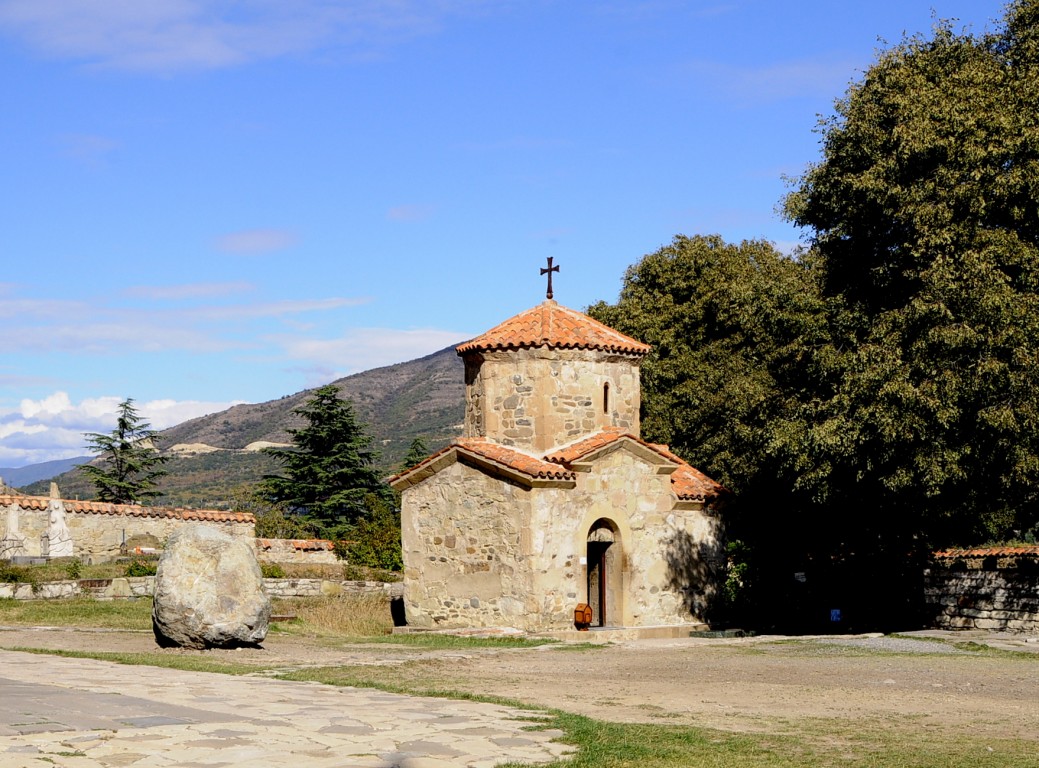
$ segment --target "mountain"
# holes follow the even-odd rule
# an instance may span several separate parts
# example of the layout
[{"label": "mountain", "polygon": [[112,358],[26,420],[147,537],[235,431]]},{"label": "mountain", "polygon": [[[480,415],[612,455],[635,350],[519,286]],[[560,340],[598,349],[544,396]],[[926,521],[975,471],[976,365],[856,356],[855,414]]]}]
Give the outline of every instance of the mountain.
[{"label": "mountain", "polygon": [[89,462],[92,456],[83,456],[68,459],[64,459],[40,463],[20,468],[0,468],[0,477],[6,484],[16,487],[42,480],[48,480],[70,470],[76,465]]},{"label": "mountain", "polygon": [[[235,488],[252,485],[265,475],[278,472],[279,464],[260,450],[267,443],[291,444],[291,437],[286,430],[301,425],[301,419],[292,412],[309,398],[313,390],[306,390],[271,401],[242,405],[191,420],[157,433],[156,444],[169,459],[165,467],[168,473],[158,484],[163,496],[155,500],[156,504],[193,507],[223,508],[230,505]],[[452,346],[423,358],[356,374],[332,382],[353,404],[359,419],[366,423],[380,457],[379,468],[388,474],[394,472],[415,438],[420,436],[432,452],[461,434],[464,412],[464,365]],[[93,498],[93,487],[80,472],[74,470],[56,477],[51,475],[21,489],[28,493],[44,495],[47,491],[47,480],[55,479],[64,498]]]},{"label": "mountain", "polygon": [[[388,468],[401,461],[414,437],[422,436],[430,445],[442,445],[460,433],[464,414],[464,365],[451,346],[424,358],[355,374],[333,382],[352,403],[360,420],[366,422],[383,457],[382,464]],[[291,412],[310,398],[312,390],[304,391],[264,403],[238,405],[221,412],[193,419],[159,433],[159,446],[165,450],[188,451],[187,445],[199,444],[224,449],[244,449],[256,442],[290,443],[291,439],[286,430],[301,425],[301,420]]]}]

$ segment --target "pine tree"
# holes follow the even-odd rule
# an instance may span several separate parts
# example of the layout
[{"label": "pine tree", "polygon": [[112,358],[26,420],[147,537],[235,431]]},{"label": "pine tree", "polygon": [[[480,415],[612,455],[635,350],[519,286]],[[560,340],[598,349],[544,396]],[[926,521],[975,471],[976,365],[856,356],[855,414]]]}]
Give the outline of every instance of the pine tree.
[{"label": "pine tree", "polygon": [[402,473],[412,468],[428,457],[430,452],[426,444],[421,437],[416,437],[410,445],[407,453],[398,467],[398,471]]},{"label": "pine tree", "polygon": [[340,537],[367,514],[366,496],[373,494],[392,506],[393,498],[390,489],[381,479],[374,465],[376,457],[364,424],[357,421],[351,402],[340,398],[340,389],[332,384],[315,390],[314,396],[294,412],[305,419],[304,427],[288,430],[295,444],[293,448],[269,448],[264,450],[283,464],[284,474],[266,477],[261,484],[260,493],[271,502],[287,504],[290,511],[301,516],[329,539]]},{"label": "pine tree", "polygon": [[155,433],[134,407],[132,398],[127,398],[117,407],[117,426],[111,433],[86,433],[89,450],[99,455],[95,462],[77,466],[91,481],[95,487],[97,500],[112,503],[137,503],[145,499],[162,495],[156,489],[156,480],[167,473],[160,468],[168,458],[158,453],[152,443]]}]

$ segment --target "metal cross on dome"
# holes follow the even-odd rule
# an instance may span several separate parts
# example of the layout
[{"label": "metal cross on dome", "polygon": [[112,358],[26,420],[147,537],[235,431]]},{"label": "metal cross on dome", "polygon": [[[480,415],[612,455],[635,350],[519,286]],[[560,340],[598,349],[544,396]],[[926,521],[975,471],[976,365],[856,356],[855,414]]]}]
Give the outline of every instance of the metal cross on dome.
[{"label": "metal cross on dome", "polygon": [[546,298],[550,300],[553,299],[552,278],[552,273],[561,271],[558,265],[553,266],[553,257],[547,257],[547,268],[540,268],[540,275],[548,275],[547,293]]}]

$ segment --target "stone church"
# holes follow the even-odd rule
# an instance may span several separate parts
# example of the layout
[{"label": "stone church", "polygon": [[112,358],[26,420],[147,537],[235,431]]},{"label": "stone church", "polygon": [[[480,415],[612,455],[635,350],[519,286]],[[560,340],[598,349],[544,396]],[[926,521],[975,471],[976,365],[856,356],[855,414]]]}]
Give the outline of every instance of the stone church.
[{"label": "stone church", "polygon": [[513,627],[529,631],[574,629],[577,605],[590,606],[592,627],[702,626],[722,561],[718,507],[725,489],[662,446],[640,439],[640,364],[650,347],[549,299],[456,348],[465,365],[466,404],[464,436],[389,482],[401,493],[405,610],[408,625],[419,628]]}]

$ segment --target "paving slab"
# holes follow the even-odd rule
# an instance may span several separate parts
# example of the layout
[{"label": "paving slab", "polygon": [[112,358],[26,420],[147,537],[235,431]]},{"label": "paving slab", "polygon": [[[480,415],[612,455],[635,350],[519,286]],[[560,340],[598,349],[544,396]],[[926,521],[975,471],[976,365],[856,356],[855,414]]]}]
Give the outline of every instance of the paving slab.
[{"label": "paving slab", "polygon": [[559,732],[530,730],[531,721],[544,713],[480,703],[390,694],[378,691],[274,680],[260,676],[233,676],[128,665],[0,650],[0,768],[37,768],[43,764],[68,768],[211,768],[252,764],[286,768],[359,766],[363,768],[416,768],[447,765],[486,768],[507,760],[533,764],[549,762],[569,754],[571,747],[551,741]]}]

